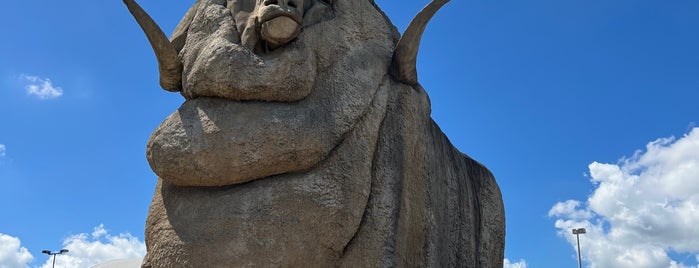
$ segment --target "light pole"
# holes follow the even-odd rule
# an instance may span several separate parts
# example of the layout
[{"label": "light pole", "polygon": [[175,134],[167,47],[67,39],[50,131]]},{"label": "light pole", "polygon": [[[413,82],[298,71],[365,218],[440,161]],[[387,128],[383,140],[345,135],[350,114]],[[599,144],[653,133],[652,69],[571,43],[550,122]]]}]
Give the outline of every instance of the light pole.
[{"label": "light pole", "polygon": [[56,255],[60,254],[64,254],[69,252],[69,250],[67,249],[61,249],[60,251],[56,252],[52,252],[49,250],[43,250],[42,253],[46,254],[53,257],[52,267],[55,267],[55,263]]},{"label": "light pole", "polygon": [[578,254],[579,268],[582,268],[581,255],[580,245],[579,234],[584,234],[586,233],[586,229],[584,228],[579,228],[577,229],[572,229],[572,233],[576,235],[577,243]]}]

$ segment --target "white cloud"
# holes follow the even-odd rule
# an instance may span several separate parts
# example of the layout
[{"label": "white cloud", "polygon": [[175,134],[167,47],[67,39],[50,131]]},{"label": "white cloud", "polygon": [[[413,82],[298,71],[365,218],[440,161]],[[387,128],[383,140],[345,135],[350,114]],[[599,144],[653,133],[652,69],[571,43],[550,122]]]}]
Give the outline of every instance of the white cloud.
[{"label": "white cloud", "polygon": [[504,263],[503,268],[526,268],[527,266],[526,262],[523,260],[518,261],[513,263],[508,260],[509,259],[504,259]]},{"label": "white cloud", "polygon": [[549,217],[557,217],[564,216],[568,218],[575,219],[586,219],[592,217],[593,215],[591,211],[584,209],[579,209],[581,202],[576,200],[569,200],[564,202],[560,202],[554,205],[548,213]]},{"label": "white cloud", "polygon": [[[117,235],[110,235],[103,225],[94,228],[93,232],[89,235],[85,233],[70,236],[63,241],[63,248],[68,249],[69,253],[56,257],[56,267],[66,267],[87,268],[110,260],[121,259],[135,259],[142,258],[146,252],[145,244],[135,237],[128,233],[124,233]],[[51,267],[51,259],[47,259],[41,268],[46,268]]]},{"label": "white cloud", "polygon": [[632,157],[623,159],[618,164],[607,164],[595,162],[589,165],[589,172],[592,182],[596,188],[585,203],[575,200],[570,200],[555,204],[548,213],[550,217],[556,218],[555,226],[559,229],[559,235],[564,236],[575,250],[577,240],[570,230],[574,228],[587,228],[587,234],[581,235],[581,245],[584,261],[592,268],[603,267],[698,268],[670,258],[671,252],[694,255],[699,255],[699,191],[699,128],[693,128],[689,133],[679,139],[665,138],[648,143],[645,151],[637,151]]},{"label": "white cloud", "polygon": [[107,230],[105,229],[103,224],[102,224],[99,226],[94,228],[93,232],[92,233],[92,239],[99,239],[99,238],[108,234]]},{"label": "white cloud", "polygon": [[21,246],[20,239],[4,234],[0,233],[0,268],[11,268],[28,267],[28,263],[32,261],[33,258],[26,248]]},{"label": "white cloud", "polygon": [[26,75],[21,75],[20,79],[25,85],[25,89],[27,92],[27,94],[35,96],[41,99],[50,99],[57,98],[63,95],[63,90],[59,87],[53,85],[50,79],[46,78],[41,78],[36,76]]},{"label": "white cloud", "polygon": [[[134,259],[142,259],[146,252],[145,244],[135,237],[128,233],[124,233],[117,235],[110,235],[103,225],[94,228],[92,234],[83,233],[70,236],[63,241],[63,248],[69,250],[68,253],[56,256],[56,267],[65,267],[86,268],[112,260],[121,259],[129,259],[130,262],[134,262]],[[21,246],[20,239],[0,233],[0,268],[28,268],[29,264],[34,258],[25,247]],[[46,255],[42,255],[46,260],[40,268],[45,268],[52,267],[52,258]]]},{"label": "white cloud", "polygon": [[0,157],[5,157],[6,155],[6,146],[4,144],[0,144]]}]

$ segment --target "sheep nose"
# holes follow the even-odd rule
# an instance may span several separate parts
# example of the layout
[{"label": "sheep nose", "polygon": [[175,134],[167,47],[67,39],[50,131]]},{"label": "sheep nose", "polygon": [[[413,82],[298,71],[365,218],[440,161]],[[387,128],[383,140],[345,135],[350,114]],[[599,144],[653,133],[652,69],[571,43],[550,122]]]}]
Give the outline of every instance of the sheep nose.
[{"label": "sheep nose", "polygon": [[299,5],[298,0],[265,0],[263,3],[264,6],[270,6],[275,5],[280,7],[283,9],[298,9]]}]

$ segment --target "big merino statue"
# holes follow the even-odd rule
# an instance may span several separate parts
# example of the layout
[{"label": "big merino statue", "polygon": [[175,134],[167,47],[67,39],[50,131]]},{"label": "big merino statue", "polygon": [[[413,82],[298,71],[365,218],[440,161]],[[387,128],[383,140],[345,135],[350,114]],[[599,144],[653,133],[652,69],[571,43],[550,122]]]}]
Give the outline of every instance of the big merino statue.
[{"label": "big merino statue", "polygon": [[418,14],[402,36],[372,0],[198,0],[186,14],[170,39],[133,0],[123,0],[149,39],[159,62],[161,88],[181,93],[186,101],[155,130],[147,144],[147,160],[159,178],[146,223],[147,253],[141,267],[503,267],[505,220],[501,193],[491,173],[484,166],[456,150],[430,117],[430,101],[418,81],[415,65],[420,38],[428,21],[448,0],[434,0]]}]

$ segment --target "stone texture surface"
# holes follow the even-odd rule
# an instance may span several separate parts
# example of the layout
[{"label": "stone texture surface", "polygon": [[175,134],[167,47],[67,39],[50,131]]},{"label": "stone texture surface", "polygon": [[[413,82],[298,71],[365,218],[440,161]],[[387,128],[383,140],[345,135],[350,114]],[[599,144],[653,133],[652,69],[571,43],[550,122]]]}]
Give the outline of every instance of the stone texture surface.
[{"label": "stone texture surface", "polygon": [[277,47],[246,46],[246,42],[261,42],[260,33],[249,27],[255,16],[265,17],[257,9],[265,0],[200,0],[190,10],[172,38],[182,63],[182,93],[187,101],[155,130],[148,144],[147,158],[159,179],[146,223],[146,241],[148,252],[141,267],[503,267],[505,220],[501,194],[492,174],[483,166],[455,149],[430,117],[430,101],[421,86],[398,82],[389,72],[399,35],[390,22],[371,0],[306,1],[278,0],[277,5],[302,6],[302,30],[293,40]]}]

